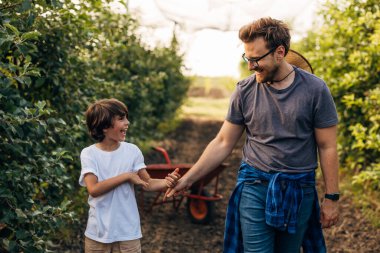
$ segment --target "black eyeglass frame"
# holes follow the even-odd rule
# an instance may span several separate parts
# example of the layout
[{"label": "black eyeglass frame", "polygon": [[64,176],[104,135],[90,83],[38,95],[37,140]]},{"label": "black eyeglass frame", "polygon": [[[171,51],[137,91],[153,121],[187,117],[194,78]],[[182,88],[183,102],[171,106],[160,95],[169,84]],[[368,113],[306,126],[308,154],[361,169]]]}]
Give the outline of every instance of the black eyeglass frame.
[{"label": "black eyeglass frame", "polygon": [[252,65],[253,63],[255,67],[259,67],[259,61],[266,57],[267,56],[271,53],[272,53],[278,48],[276,47],[271,49],[268,52],[262,56],[253,58],[249,58],[245,56],[245,53],[242,54],[242,57],[244,61],[248,63],[249,61]]}]

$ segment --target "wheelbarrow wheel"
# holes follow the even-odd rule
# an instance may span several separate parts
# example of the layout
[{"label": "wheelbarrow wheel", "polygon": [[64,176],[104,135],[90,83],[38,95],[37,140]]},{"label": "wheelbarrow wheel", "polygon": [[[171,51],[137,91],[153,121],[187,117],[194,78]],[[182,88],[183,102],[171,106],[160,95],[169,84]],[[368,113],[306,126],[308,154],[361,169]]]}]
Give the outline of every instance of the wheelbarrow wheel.
[{"label": "wheelbarrow wheel", "polygon": [[[187,201],[187,212],[190,219],[192,223],[199,224],[205,224],[209,223],[212,219],[214,215],[215,203],[212,201],[208,201],[192,198],[188,198]],[[205,190],[204,189],[201,193],[202,196],[210,197],[210,194]],[[191,194],[197,195],[199,194],[197,190],[195,189],[194,188],[191,192]]]}]

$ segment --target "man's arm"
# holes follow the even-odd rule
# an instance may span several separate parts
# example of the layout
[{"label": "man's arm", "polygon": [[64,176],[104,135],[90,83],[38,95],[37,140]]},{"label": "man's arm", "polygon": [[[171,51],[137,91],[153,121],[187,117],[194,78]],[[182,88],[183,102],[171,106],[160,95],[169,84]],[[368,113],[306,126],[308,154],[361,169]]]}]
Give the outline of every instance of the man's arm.
[{"label": "man's arm", "polygon": [[[333,126],[326,128],[315,128],[315,135],[318,147],[319,154],[319,158],[324,180],[325,186],[325,193],[331,194],[332,193],[339,193],[339,166],[337,150],[337,126]],[[322,227],[326,228],[336,224],[339,220],[338,203],[337,201],[333,201],[328,199],[324,199],[321,205],[321,219]]]},{"label": "man's arm", "polygon": [[176,187],[169,189],[166,194],[167,197],[171,197],[176,193],[187,189],[195,182],[216,168],[224,161],[231,152],[243,133],[244,127],[243,125],[239,125],[233,124],[225,120],[218,134],[208,145],[197,162],[194,165],[177,183]]}]

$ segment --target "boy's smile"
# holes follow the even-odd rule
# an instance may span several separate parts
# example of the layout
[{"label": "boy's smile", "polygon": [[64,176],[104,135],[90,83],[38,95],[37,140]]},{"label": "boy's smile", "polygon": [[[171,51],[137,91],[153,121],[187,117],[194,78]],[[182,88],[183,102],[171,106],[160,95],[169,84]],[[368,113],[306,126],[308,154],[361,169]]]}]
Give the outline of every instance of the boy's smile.
[{"label": "boy's smile", "polygon": [[103,130],[105,137],[101,143],[99,144],[102,144],[110,147],[111,146],[115,146],[116,148],[119,146],[119,142],[125,141],[126,133],[128,129],[130,123],[126,116],[116,116],[113,120],[113,124],[112,126],[108,128]]}]

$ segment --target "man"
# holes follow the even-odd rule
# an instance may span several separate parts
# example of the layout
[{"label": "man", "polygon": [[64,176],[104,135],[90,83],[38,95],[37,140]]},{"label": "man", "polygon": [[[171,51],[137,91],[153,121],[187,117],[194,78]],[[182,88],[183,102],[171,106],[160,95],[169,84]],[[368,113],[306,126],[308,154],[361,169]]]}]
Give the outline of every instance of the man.
[{"label": "man", "polygon": [[[262,253],[285,252],[300,252],[301,244],[305,252],[327,252],[321,228],[328,228],[337,223],[339,217],[337,201],[339,197],[338,178],[338,162],[336,136],[338,119],[334,103],[326,84],[319,78],[284,61],[290,46],[289,28],[283,22],[270,18],[262,18],[241,28],[238,35],[244,44],[243,58],[248,64],[249,70],[256,72],[246,79],[239,82],[232,96],[228,114],[219,133],[209,144],[197,162],[178,182],[177,186],[168,192],[168,197],[189,188],[193,183],[214,169],[231,153],[233,148],[245,130],[247,135],[243,151],[243,159],[239,170],[238,183],[231,197],[227,211],[224,252],[258,252]],[[315,171],[318,166],[318,154],[325,184],[325,196],[319,212],[318,198],[315,188]]]}]

